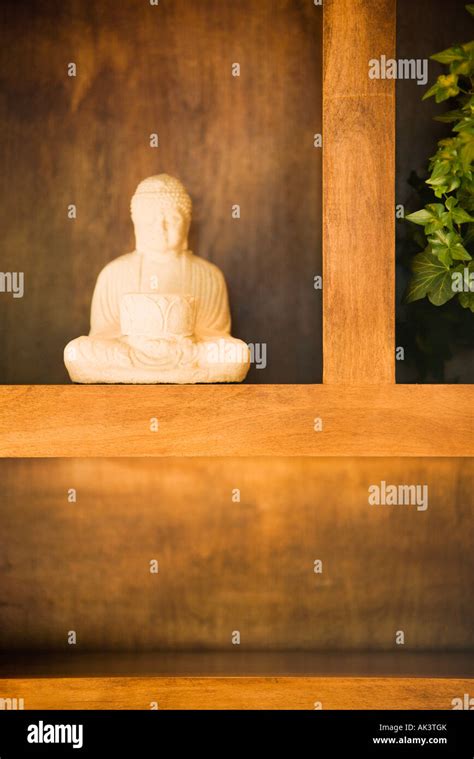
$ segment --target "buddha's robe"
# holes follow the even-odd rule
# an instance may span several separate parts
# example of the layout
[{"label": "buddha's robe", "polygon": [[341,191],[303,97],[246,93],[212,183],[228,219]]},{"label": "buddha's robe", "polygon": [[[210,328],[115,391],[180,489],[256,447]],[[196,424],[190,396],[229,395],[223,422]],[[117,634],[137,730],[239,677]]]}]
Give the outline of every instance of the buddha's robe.
[{"label": "buddha's robe", "polygon": [[96,337],[113,338],[120,336],[120,302],[123,294],[143,292],[189,294],[196,298],[196,317],[195,336],[199,339],[230,335],[231,323],[226,283],[222,272],[213,264],[187,251],[180,254],[166,254],[152,259],[136,252],[123,255],[106,265],[99,275],[92,300],[90,336]]},{"label": "buddha's robe", "polygon": [[[231,323],[226,284],[222,273],[215,265],[195,256],[190,252],[151,259],[135,252],[114,260],[103,269],[99,275],[93,297],[91,312],[91,329],[89,335],[73,339],[65,348],[64,359],[71,378],[74,382],[89,383],[106,382],[145,383],[168,382],[176,383],[211,382],[241,382],[245,377],[249,368],[250,354],[246,344],[230,335]],[[196,301],[196,322],[194,335],[174,340],[121,336],[120,305],[123,294],[144,292],[193,295]]]}]

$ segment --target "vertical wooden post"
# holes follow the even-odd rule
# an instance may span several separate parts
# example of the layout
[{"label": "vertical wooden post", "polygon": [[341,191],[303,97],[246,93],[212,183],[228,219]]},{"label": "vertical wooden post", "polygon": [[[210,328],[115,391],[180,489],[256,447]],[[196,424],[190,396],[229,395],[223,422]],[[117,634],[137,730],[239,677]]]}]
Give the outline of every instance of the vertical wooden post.
[{"label": "vertical wooden post", "polygon": [[394,79],[369,79],[369,61],[385,55],[387,59],[395,57],[396,0],[324,0],[323,111],[323,382],[335,384],[382,384],[395,382],[395,308],[394,291],[395,269],[394,251],[395,247],[395,83]]}]

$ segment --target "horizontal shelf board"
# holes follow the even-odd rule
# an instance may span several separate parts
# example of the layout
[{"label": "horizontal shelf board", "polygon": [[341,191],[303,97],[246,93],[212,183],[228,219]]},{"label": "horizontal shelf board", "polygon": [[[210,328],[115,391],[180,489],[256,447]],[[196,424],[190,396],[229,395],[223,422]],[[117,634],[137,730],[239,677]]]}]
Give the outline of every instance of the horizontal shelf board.
[{"label": "horizontal shelf board", "polygon": [[384,709],[397,710],[428,709],[452,710],[454,699],[463,699],[463,694],[471,693],[473,681],[468,679],[320,677],[215,677],[211,678],[189,677],[144,677],[62,678],[0,680],[0,698],[23,698],[24,709],[120,709],[133,709],[150,710],[152,701],[161,709],[190,709],[194,710],[213,709],[289,709],[312,710],[316,708],[362,710]]},{"label": "horizontal shelf board", "polygon": [[293,676],[336,677],[391,677],[474,678],[474,651],[432,652],[396,651],[390,652],[278,651],[270,652],[256,651],[248,652],[236,649],[230,652],[216,651],[180,651],[132,653],[122,652],[81,653],[15,652],[0,655],[0,678],[89,677],[131,677],[154,676],[198,677],[231,676]]},{"label": "horizontal shelf board", "polygon": [[[226,385],[82,386],[78,385],[40,386],[23,385],[0,387],[0,457],[186,456],[470,456],[474,455],[474,391],[471,385],[392,385],[370,386],[308,385]],[[322,431],[314,431],[315,418],[322,419]],[[150,431],[151,419],[158,419],[158,431]]]}]

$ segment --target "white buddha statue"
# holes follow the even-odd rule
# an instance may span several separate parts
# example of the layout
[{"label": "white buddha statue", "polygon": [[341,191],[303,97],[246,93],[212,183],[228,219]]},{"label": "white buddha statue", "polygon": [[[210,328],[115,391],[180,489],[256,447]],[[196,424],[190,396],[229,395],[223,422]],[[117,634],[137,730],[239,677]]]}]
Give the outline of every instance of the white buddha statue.
[{"label": "white buddha statue", "polygon": [[84,383],[161,383],[236,382],[244,380],[249,367],[249,351],[246,344],[230,336],[231,321],[225,279],[218,267],[188,251],[188,233],[191,219],[192,201],[181,182],[165,174],[144,179],[138,186],[130,204],[136,239],[136,250],[111,261],[99,274],[92,300],[90,334],[73,340],[65,347],[64,360],[72,381]]}]

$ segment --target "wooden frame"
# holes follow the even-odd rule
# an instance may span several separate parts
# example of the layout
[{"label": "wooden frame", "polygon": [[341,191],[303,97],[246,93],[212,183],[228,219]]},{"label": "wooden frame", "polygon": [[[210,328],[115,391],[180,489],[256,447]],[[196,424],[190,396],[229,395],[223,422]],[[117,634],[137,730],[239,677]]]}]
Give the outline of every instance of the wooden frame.
[{"label": "wooden frame", "polygon": [[[323,314],[324,381],[322,385],[172,386],[5,386],[0,388],[0,457],[198,456],[257,455],[312,456],[474,456],[473,389],[469,386],[395,385],[394,300],[394,258],[395,90],[393,80],[368,80],[368,59],[395,53],[395,0],[324,0],[324,134],[323,245],[324,279]],[[161,678],[101,678],[73,680],[45,678],[39,690],[37,678],[1,680],[3,697],[18,691],[27,696],[28,708],[143,708],[148,708],[148,693],[159,687],[164,708],[313,708],[314,693],[330,708],[450,708],[451,694],[467,692],[470,681],[454,676],[455,680],[418,678],[265,677],[261,676],[204,678],[177,675]],[[149,429],[153,417],[160,422],[157,433]],[[315,431],[315,418],[322,419],[322,431]]]},{"label": "wooden frame", "polygon": [[396,0],[355,0],[330,0],[324,4],[323,51],[323,300],[323,337],[324,383],[341,385],[354,384],[394,384],[395,377],[395,81],[386,79],[373,80],[368,78],[368,60],[384,55],[395,57]]}]

